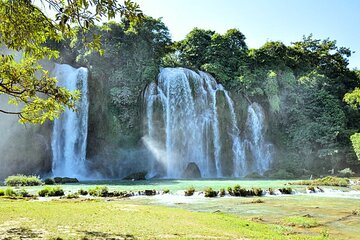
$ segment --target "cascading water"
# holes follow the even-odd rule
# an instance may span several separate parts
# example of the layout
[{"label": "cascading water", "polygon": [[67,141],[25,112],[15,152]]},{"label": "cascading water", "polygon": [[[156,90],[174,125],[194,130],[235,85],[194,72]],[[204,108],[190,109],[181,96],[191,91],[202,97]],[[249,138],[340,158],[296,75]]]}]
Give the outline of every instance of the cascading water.
[{"label": "cascading water", "polygon": [[59,119],[55,119],[52,136],[52,152],[53,154],[52,169],[53,176],[83,177],[85,169],[86,148],[88,121],[88,110],[89,106],[88,99],[88,90],[87,86],[88,70],[85,68],[80,68],[76,69],[66,64],[56,64],[52,74],[54,76],[58,79],[58,85],[66,88],[72,91],[78,89],[81,93],[81,98],[78,103],[77,107],[78,111],[76,112],[66,109]]},{"label": "cascading water", "polygon": [[[170,178],[177,178],[182,177],[185,169],[190,163],[194,163],[199,167],[202,177],[241,177],[248,173],[245,155],[244,145],[241,138],[233,102],[228,93],[221,85],[216,83],[215,79],[208,74],[200,71],[198,73],[188,69],[180,68],[165,68],[160,71],[158,81],[149,84],[144,95],[146,106],[146,118],[147,132],[143,139],[146,146],[153,154],[156,161],[152,162],[149,177],[160,175]],[[231,146],[231,154],[224,154],[228,142]],[[228,120],[222,121],[223,115],[228,116]],[[229,155],[232,160],[228,161]]]},{"label": "cascading water", "polygon": [[247,169],[250,173],[256,172],[262,175],[266,171],[270,168],[272,157],[272,144],[267,143],[265,140],[265,131],[264,127],[265,115],[263,110],[261,106],[256,103],[251,103],[248,108],[248,113],[246,125],[247,131],[245,143],[246,147],[250,150],[252,158],[252,162],[248,164]]}]

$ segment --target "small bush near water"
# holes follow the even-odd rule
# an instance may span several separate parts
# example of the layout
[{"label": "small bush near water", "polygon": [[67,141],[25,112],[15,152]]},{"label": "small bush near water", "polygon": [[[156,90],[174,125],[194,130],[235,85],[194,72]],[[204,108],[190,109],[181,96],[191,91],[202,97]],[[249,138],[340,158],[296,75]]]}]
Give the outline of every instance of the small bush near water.
[{"label": "small bush near water", "polygon": [[288,187],[286,188],[282,188],[278,189],[281,193],[282,194],[292,194],[292,188]]},{"label": "small bush near water", "polygon": [[195,190],[195,188],[194,187],[190,187],[186,190],[185,190],[184,194],[185,192],[185,196],[192,196],[194,194]]},{"label": "small bush near water", "polygon": [[0,190],[0,196],[4,196],[13,198],[20,197],[24,198],[28,197],[32,197],[34,196],[30,194],[24,189],[16,190],[15,192],[15,190],[11,188],[8,188],[4,190]]},{"label": "small bush near water", "polygon": [[220,197],[224,197],[226,193],[225,189],[223,188],[221,188],[219,192]]},{"label": "small bush near water", "polygon": [[30,176],[22,175],[18,174],[20,175],[15,175],[7,177],[5,180],[5,185],[10,186],[35,186],[42,185],[42,183],[39,177],[37,176]]},{"label": "small bush near water", "polygon": [[228,189],[229,195],[234,196],[248,197],[253,196],[262,196],[263,192],[264,191],[260,188],[255,188],[249,189],[241,188],[241,186],[239,185],[235,185],[233,189],[230,187],[228,187]]},{"label": "small bush near water", "polygon": [[85,196],[88,195],[88,191],[83,189],[79,189],[78,192],[78,194],[83,195],[81,196]]},{"label": "small bush near water", "polygon": [[64,197],[67,199],[74,199],[79,198],[79,194],[77,193],[71,193],[67,195]]},{"label": "small bush near water", "polygon": [[88,190],[88,192],[90,196],[99,197],[107,197],[109,196],[109,192],[107,187],[105,186],[95,186],[97,187]]},{"label": "small bush near water", "polygon": [[60,196],[64,196],[64,192],[62,188],[58,187],[45,187],[45,188],[40,190],[38,193],[39,196],[42,197],[51,197]]},{"label": "small bush near water", "polygon": [[10,197],[16,197],[17,195],[17,193],[11,188],[7,188],[4,193],[5,196]]},{"label": "small bush near water", "polygon": [[205,197],[216,197],[218,194],[218,192],[213,190],[212,188],[209,188],[205,189]]}]

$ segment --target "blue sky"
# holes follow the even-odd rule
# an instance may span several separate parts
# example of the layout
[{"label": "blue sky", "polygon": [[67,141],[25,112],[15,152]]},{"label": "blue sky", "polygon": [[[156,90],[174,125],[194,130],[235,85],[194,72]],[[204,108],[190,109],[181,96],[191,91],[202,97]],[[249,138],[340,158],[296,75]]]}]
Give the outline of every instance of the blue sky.
[{"label": "blue sky", "polygon": [[329,38],[337,41],[338,46],[348,47],[355,52],[350,59],[350,68],[356,68],[360,69],[360,0],[246,0],[154,0],[133,0],[139,3],[142,10],[146,14],[156,18],[162,17],[164,22],[170,30],[173,40],[180,40],[184,38],[188,32],[195,27],[213,30],[220,33],[224,33],[228,29],[233,28],[237,28],[247,37],[246,41],[249,47],[257,48],[263,45],[266,41],[273,40],[279,40],[287,44],[293,41],[301,40],[303,35],[313,34],[314,38],[321,39]]}]

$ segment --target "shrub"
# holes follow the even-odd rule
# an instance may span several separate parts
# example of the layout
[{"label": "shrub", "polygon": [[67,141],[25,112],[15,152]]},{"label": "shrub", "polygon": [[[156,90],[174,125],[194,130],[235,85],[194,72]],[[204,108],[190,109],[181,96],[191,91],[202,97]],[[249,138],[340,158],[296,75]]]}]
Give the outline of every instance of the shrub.
[{"label": "shrub", "polygon": [[46,178],[44,181],[45,184],[48,185],[54,185],[55,183],[54,179],[52,178]]},{"label": "shrub", "polygon": [[240,185],[235,185],[233,191],[233,195],[236,196],[241,196],[241,192],[240,194],[241,189]]},{"label": "shrub", "polygon": [[355,173],[349,168],[345,168],[345,169],[338,171],[339,175],[342,177],[350,177],[354,175]]},{"label": "shrub", "polygon": [[286,188],[280,188],[279,191],[283,194],[291,194],[292,192],[292,188],[288,187]]},{"label": "shrub", "polygon": [[228,187],[227,190],[229,194],[229,195],[234,196],[234,193],[231,187]]},{"label": "shrub", "polygon": [[16,192],[17,196],[24,197],[32,197],[32,195],[28,193],[25,189],[22,189]]},{"label": "shrub", "polygon": [[194,194],[195,190],[195,188],[191,186],[192,187],[190,187],[186,190],[184,192],[186,197],[187,196],[192,196]]},{"label": "shrub", "polygon": [[58,187],[46,187],[44,188],[39,191],[38,190],[38,195],[41,197],[51,197],[60,196],[64,196],[64,192],[62,188]]},{"label": "shrub", "polygon": [[65,198],[70,199],[74,199],[79,198],[79,194],[77,193],[71,193],[65,196],[67,197]]},{"label": "shrub", "polygon": [[206,190],[205,188],[205,197],[216,197],[218,193],[219,192],[215,191],[211,188],[207,188]]},{"label": "shrub", "polygon": [[16,197],[17,195],[17,194],[12,188],[9,188],[5,189],[4,195],[8,197]]},{"label": "shrub", "polygon": [[105,186],[96,186],[96,187],[92,189],[88,189],[90,190],[88,191],[90,195],[90,196],[101,197],[107,197],[109,196],[109,192],[107,187]]},{"label": "shrub", "polygon": [[170,192],[170,190],[168,189],[164,189],[163,192],[163,194],[169,194]]},{"label": "shrub", "polygon": [[88,195],[88,191],[83,189],[79,189],[78,192],[78,194],[83,195],[83,196]]},{"label": "shrub", "polygon": [[221,188],[219,192],[220,197],[226,196],[225,195],[226,193],[224,188]]},{"label": "shrub", "polygon": [[38,176],[31,176],[21,175],[19,174],[17,175],[10,176],[5,179],[5,185],[10,186],[37,186],[43,184]]},{"label": "shrub", "polygon": [[258,196],[258,197],[262,196],[263,192],[261,188],[252,188],[251,191],[250,190],[252,196]]},{"label": "shrub", "polygon": [[0,196],[4,196],[5,194],[4,190],[0,189]]}]

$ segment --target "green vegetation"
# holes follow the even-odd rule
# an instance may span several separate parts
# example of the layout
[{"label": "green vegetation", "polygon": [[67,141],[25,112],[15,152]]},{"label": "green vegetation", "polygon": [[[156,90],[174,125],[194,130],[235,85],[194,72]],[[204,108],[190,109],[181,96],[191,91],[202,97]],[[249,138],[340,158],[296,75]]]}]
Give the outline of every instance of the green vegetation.
[{"label": "green vegetation", "polygon": [[88,195],[88,191],[83,189],[79,189],[78,192],[78,194],[85,196]]},{"label": "green vegetation", "polygon": [[219,191],[219,196],[222,197],[226,195],[226,193],[225,188],[221,188]]},{"label": "green vegetation", "polygon": [[4,195],[4,196],[11,197],[16,197],[17,195],[17,194],[15,190],[11,188],[7,188],[6,190],[5,188]]},{"label": "green vegetation", "polygon": [[296,182],[290,184],[297,185],[303,185],[322,186],[331,186],[348,187],[349,185],[349,179],[345,178],[334,177],[332,176],[328,176],[320,179],[311,180],[307,180],[298,182]]},{"label": "green vegetation", "polygon": [[52,178],[47,178],[44,180],[44,184],[47,185],[54,185],[55,183],[54,179]]},{"label": "green vegetation", "polygon": [[39,191],[38,190],[38,195],[41,197],[49,197],[64,196],[64,192],[63,189],[57,186],[55,187],[50,187],[48,186],[44,188]]},{"label": "green vegetation", "polygon": [[288,187],[284,188],[280,188],[279,191],[283,194],[292,194],[293,190],[292,192],[292,188]]},{"label": "green vegetation", "polygon": [[[0,223],[0,236],[8,238],[22,237],[30,233],[36,238],[55,239],[68,239],[103,238],[154,239],[166,238],[177,239],[196,239],[209,238],[232,239],[294,239],[294,235],[289,235],[289,227],[285,228],[279,225],[270,225],[259,223],[229,214],[221,213],[192,212],[180,209],[145,205],[140,205],[131,201],[89,201],[83,202],[75,199],[58,201],[42,202],[18,201],[7,201],[0,199],[0,212],[7,212],[0,215]],[[296,233],[295,239],[323,239],[320,234],[309,234]],[[10,231],[10,229],[18,229],[18,231]]]},{"label": "green vegetation", "polygon": [[77,193],[72,193],[68,194],[64,197],[67,199],[75,199],[79,198],[79,194]]},{"label": "green vegetation", "polygon": [[15,175],[7,177],[5,180],[5,185],[10,186],[35,186],[42,185],[42,183],[39,177],[37,176],[30,176],[22,175],[18,174],[20,175]]},{"label": "green vegetation", "polygon": [[284,219],[284,222],[290,226],[293,226],[305,228],[310,228],[319,226],[319,224],[316,219],[315,219],[309,215],[303,215],[305,216],[288,217]]},{"label": "green vegetation", "polygon": [[186,190],[184,192],[185,196],[192,196],[194,194],[195,190],[195,188],[191,186],[192,187],[190,187]]},{"label": "green vegetation", "polygon": [[108,197],[109,193],[109,191],[107,187],[105,186],[97,186],[94,188],[92,188],[88,190],[88,192],[90,196],[101,197]]},{"label": "green vegetation", "polygon": [[[276,179],[286,179],[314,175],[326,175],[331,168],[337,171],[348,167],[359,170],[360,164],[355,155],[359,148],[356,132],[360,129],[359,95],[360,75],[358,70],[349,70],[348,65],[348,58],[351,54],[350,49],[336,46],[336,41],[314,39],[312,35],[306,36],[300,41],[296,41],[288,46],[278,41],[269,41],[258,49],[248,49],[245,42],[245,37],[240,31],[232,29],[223,35],[218,34],[213,31],[195,28],[181,41],[174,44],[178,56],[175,65],[201,69],[210,73],[228,89],[234,94],[242,95],[250,101],[261,102],[267,110],[267,115],[271,128],[268,132],[270,138],[277,147],[276,156],[272,171],[265,173],[265,177]],[[173,60],[168,66],[174,66]],[[165,60],[163,64],[168,65]],[[351,107],[347,106],[345,100]]]},{"label": "green vegetation", "polygon": [[205,192],[205,197],[217,197],[218,193],[218,192],[213,190],[213,189],[209,187],[210,188],[206,188],[204,192]]},{"label": "green vegetation", "polygon": [[359,161],[360,159],[360,133],[356,133],[352,135],[351,135],[350,139],[352,143],[352,145],[358,159]]},{"label": "green vegetation", "polygon": [[3,196],[11,198],[24,198],[33,197],[33,195],[29,194],[29,192],[24,189],[15,190],[12,188],[6,188],[5,190],[1,189],[0,190],[0,197]]}]

